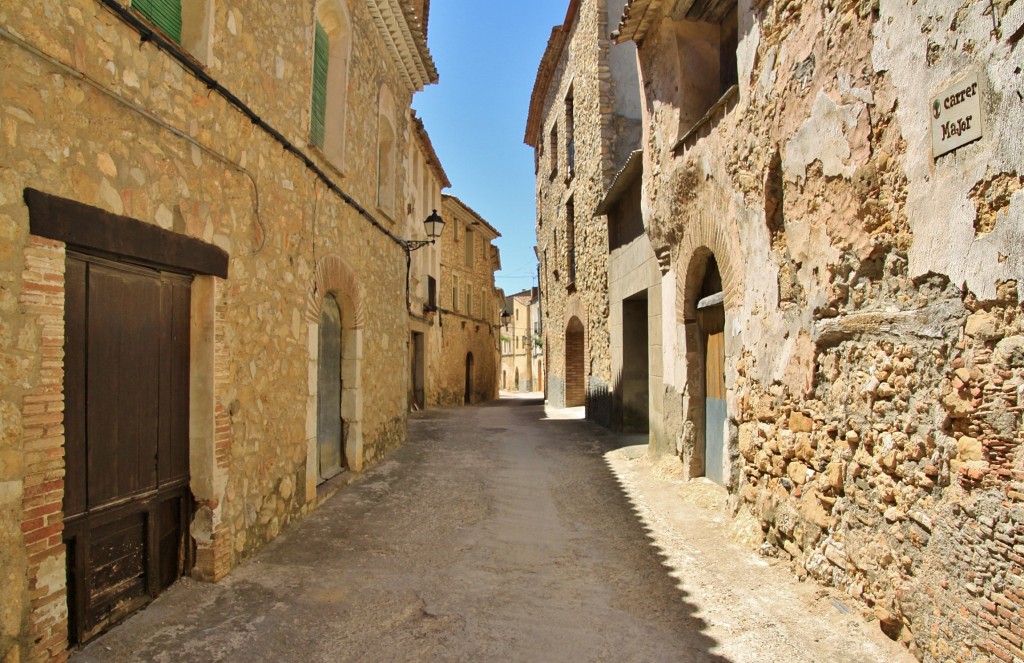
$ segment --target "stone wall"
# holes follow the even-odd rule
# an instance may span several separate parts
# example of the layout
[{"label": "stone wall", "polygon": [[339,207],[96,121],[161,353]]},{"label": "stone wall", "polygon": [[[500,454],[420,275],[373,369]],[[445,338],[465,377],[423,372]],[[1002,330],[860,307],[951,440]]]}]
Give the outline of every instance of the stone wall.
[{"label": "stone wall", "polygon": [[[197,277],[193,285],[193,383],[209,384],[208,418],[192,431],[193,490],[199,504],[191,532],[197,545],[196,576],[216,580],[317,503],[308,421],[315,417],[315,382],[308,379],[323,288],[340,289],[346,328],[357,341],[350,361],[358,389],[349,403],[359,442],[347,459],[352,470],[375,462],[405,438],[405,386],[397,376],[403,376],[408,324],[405,307],[405,257],[400,247],[314,176],[304,163],[217,94],[96,1],[36,1],[0,6],[0,61],[3,65],[0,164],[0,441],[0,557],[5,574],[0,589],[0,659],[56,660],[64,656],[67,617],[60,503],[63,493],[62,362],[62,244],[31,237],[23,194],[26,186],[127,216],[221,247],[230,255],[229,278]],[[373,213],[377,183],[357,168],[342,180],[338,168],[376,162],[375,132],[358,130],[375,124],[379,90],[384,84],[406,108],[412,94],[387,56],[382,37],[363,2],[349,6],[355,36],[351,62],[344,165],[327,163],[308,142],[313,3],[278,5],[240,0],[215,4],[207,71],[343,186],[348,195]],[[209,347],[208,363],[195,362],[200,348]]]},{"label": "stone wall", "polygon": [[[500,235],[475,212],[454,196],[443,195],[441,213],[447,224],[440,240],[441,262],[441,277],[438,296],[440,309],[437,313],[441,339],[440,352],[431,358],[433,380],[428,385],[428,407],[466,404],[467,357],[472,354],[471,385],[468,403],[486,402],[498,397],[500,366],[498,317],[500,310],[500,300],[494,285],[494,272],[497,267],[497,251],[492,242]],[[467,264],[467,230],[472,234],[472,264]]]},{"label": "stone wall", "polygon": [[[712,256],[721,272],[726,314],[726,475],[739,532],[790,558],[797,573],[843,588],[921,659],[935,661],[1022,660],[1024,573],[1024,463],[1022,319],[1021,142],[1015,47],[1024,14],[1014,3],[883,2],[739,3],[739,91],[696,130],[683,118],[679,65],[688,31],[667,17],[655,22],[640,43],[640,61],[646,96],[644,210],[654,250],[671,254],[662,283],[676,292],[665,308],[665,422],[690,475],[703,474],[702,387],[704,363],[694,308],[699,284]],[[982,81],[985,134],[981,140],[933,160],[928,132],[931,95],[974,68]]]},{"label": "stone wall", "polygon": [[[612,45],[609,35],[607,4],[602,0],[584,0],[562,29],[565,35],[553,40],[545,57],[552,59],[553,69],[549,75],[542,64],[533,93],[539,104],[531,107],[531,126],[536,125],[536,135],[527,134],[527,142],[537,150],[537,232],[544,320],[547,394],[550,403],[559,408],[566,404],[566,388],[585,390],[589,417],[610,424],[612,384],[607,271],[608,247],[605,219],[595,211],[613,177],[635,147],[637,117],[629,118],[626,113],[639,111],[624,91],[636,90],[636,69],[622,65],[622,52],[631,51],[631,45]],[[566,331],[574,316],[584,325],[584,362],[571,371],[583,374],[566,387]],[[570,132],[575,142],[575,165],[570,174],[566,142]],[[566,100],[572,90],[574,126],[567,125]],[[570,248],[575,247],[575,275],[570,274]],[[551,147],[552,128],[557,131],[557,147]],[[615,67],[609,51],[616,50]]]}]

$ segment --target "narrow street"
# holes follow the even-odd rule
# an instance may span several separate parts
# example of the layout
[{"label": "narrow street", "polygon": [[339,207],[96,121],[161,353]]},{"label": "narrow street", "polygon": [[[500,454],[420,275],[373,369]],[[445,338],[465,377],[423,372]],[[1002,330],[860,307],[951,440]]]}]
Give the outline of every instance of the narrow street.
[{"label": "narrow street", "polygon": [[71,657],[75,662],[150,661],[544,661],[913,661],[838,595],[795,580],[783,563],[761,557],[725,539],[725,512],[705,509],[680,499],[680,484],[652,475],[636,437],[615,436],[563,411],[546,414],[540,401],[519,398],[471,408],[431,410],[411,416],[409,442],[217,584],[182,580],[140,613]]}]

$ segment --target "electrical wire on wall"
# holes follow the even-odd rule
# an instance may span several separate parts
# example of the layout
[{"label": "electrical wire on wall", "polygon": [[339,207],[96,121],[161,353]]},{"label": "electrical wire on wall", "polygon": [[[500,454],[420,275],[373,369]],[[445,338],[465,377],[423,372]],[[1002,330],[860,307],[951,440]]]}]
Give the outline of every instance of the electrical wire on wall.
[{"label": "electrical wire on wall", "polygon": [[260,216],[260,199],[259,188],[254,175],[241,165],[222,153],[204,144],[183,131],[166,122],[141,106],[106,87],[75,68],[48,54],[0,26],[0,37],[42,60],[69,76],[87,85],[141,117],[201,150],[223,164],[247,177],[253,186],[253,208],[256,222],[261,231],[259,244],[251,253],[256,254],[264,247],[266,238],[266,227]]},{"label": "electrical wire on wall", "polygon": [[206,72],[204,68],[182,52],[179,46],[173,43],[116,0],[96,0],[140,34],[143,43],[148,42],[167,54],[208,88],[211,92],[215,92],[291,154],[297,158],[330,190],[381,233],[405,250],[406,242],[395,235],[328,176],[313,160],[239,98]]}]

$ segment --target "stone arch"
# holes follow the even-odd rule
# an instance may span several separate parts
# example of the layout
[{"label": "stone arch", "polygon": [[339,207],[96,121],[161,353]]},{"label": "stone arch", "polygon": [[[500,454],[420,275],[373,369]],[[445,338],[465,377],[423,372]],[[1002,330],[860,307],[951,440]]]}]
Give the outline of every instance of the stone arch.
[{"label": "stone arch", "polygon": [[[738,238],[738,229],[722,200],[709,196],[711,203],[697,212],[675,250],[676,284],[676,317],[682,336],[680,345],[685,368],[685,383],[682,390],[682,411],[684,423],[680,450],[684,467],[689,477],[707,475],[705,452],[707,448],[706,429],[706,402],[708,334],[697,306],[705,292],[710,265],[717,267],[722,295],[720,324],[724,330],[723,346],[724,362],[728,361],[730,349],[728,326],[742,303],[744,278]],[[734,427],[726,414],[722,443],[725,460],[729,458],[737,443]],[[723,482],[731,489],[735,487],[737,473],[731,467],[724,470]],[[729,390],[728,380],[723,380],[723,389]]]},{"label": "stone arch", "polygon": [[306,430],[306,497],[309,502],[315,501],[318,474],[317,437],[317,381],[319,357],[319,326],[325,297],[330,294],[339,307],[341,314],[342,352],[342,416],[345,428],[344,451],[346,468],[355,472],[361,471],[363,463],[362,406],[361,370],[365,319],[363,288],[354,271],[339,255],[331,254],[321,258],[316,265],[307,298],[306,320],[308,327],[308,384]]},{"label": "stone arch", "polygon": [[[587,309],[575,292],[567,301],[563,317],[562,331],[563,335],[562,377],[563,381],[562,392],[565,407],[584,405],[586,400],[587,362],[589,355],[589,317]],[[580,335],[572,337],[573,347],[571,358],[575,363],[570,367],[570,340],[569,331],[570,327]],[[570,382],[575,385],[570,395]]]}]

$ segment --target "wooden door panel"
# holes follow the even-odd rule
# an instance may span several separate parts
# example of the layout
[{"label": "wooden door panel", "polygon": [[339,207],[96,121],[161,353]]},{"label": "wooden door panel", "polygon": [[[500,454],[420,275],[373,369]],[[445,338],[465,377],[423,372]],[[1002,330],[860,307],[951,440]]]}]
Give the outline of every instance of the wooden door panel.
[{"label": "wooden door panel", "polygon": [[70,622],[76,642],[86,641],[139,608],[185,573],[192,559],[188,528],[193,503],[189,489],[189,394],[190,278],[75,254],[68,257],[66,276],[65,388],[67,437],[64,539],[68,544]]},{"label": "wooden door panel", "polygon": [[191,303],[190,284],[186,279],[165,276],[162,291],[162,308],[164,320],[160,349],[166,368],[160,375],[160,393],[167,396],[160,399],[159,472],[159,482],[161,486],[187,479],[189,472],[189,442],[190,316]]},{"label": "wooden door panel", "polygon": [[75,471],[86,466],[86,262],[68,258],[65,273],[65,325],[64,392],[65,462],[64,509],[65,519],[84,513],[87,508],[87,485],[85,471]]},{"label": "wooden door panel", "polygon": [[152,277],[91,264],[88,283],[88,370],[87,374],[88,500],[90,508],[96,508],[139,492],[157,488],[157,471],[160,351],[160,283]]}]

